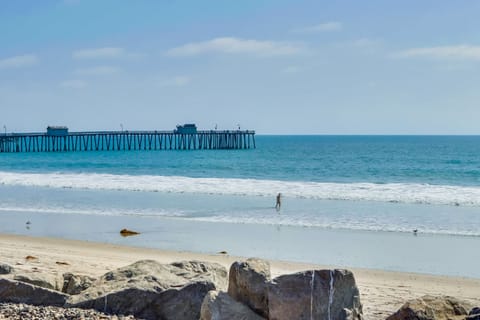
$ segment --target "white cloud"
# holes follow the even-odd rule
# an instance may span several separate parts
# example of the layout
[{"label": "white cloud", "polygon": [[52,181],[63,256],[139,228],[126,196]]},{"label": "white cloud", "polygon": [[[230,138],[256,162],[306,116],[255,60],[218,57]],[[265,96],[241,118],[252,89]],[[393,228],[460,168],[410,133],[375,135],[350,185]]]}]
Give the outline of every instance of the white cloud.
[{"label": "white cloud", "polygon": [[207,41],[190,43],[177,47],[171,49],[167,51],[167,55],[172,56],[192,56],[201,54],[212,53],[245,54],[250,54],[262,56],[285,55],[291,55],[299,53],[304,50],[301,46],[289,43],[243,39],[231,37],[223,37],[221,38],[217,38]]},{"label": "white cloud", "polygon": [[8,58],[7,58],[0,60],[0,69],[11,68],[17,68],[26,67],[34,65],[38,63],[38,58],[36,55],[32,54],[24,54],[26,55],[21,55]]},{"label": "white cloud", "polygon": [[87,85],[87,83],[85,81],[81,80],[67,80],[60,83],[60,86],[66,88],[80,89],[86,87]]},{"label": "white cloud", "polygon": [[394,57],[401,58],[423,57],[427,58],[444,59],[450,59],[473,60],[480,60],[480,46],[464,45],[459,45],[455,46],[443,46],[429,47],[413,48],[401,51],[393,54]]},{"label": "white cloud", "polygon": [[176,76],[169,79],[166,79],[159,82],[159,86],[163,87],[174,86],[178,87],[185,86],[191,82],[191,78],[188,76]]},{"label": "white cloud", "polygon": [[109,66],[95,66],[97,67],[82,68],[76,69],[73,74],[82,75],[91,75],[95,76],[100,75],[109,75],[117,73],[121,71],[121,69],[117,67]]},{"label": "white cloud", "polygon": [[282,69],[283,74],[284,73],[297,73],[301,71],[301,69],[299,67],[295,66],[289,66]]},{"label": "white cloud", "polygon": [[325,22],[327,23],[323,23],[312,26],[308,26],[306,27],[293,29],[292,32],[299,33],[315,33],[326,32],[337,31],[342,30],[343,26],[341,22]]},{"label": "white cloud", "polygon": [[72,57],[75,59],[87,59],[108,58],[115,58],[120,57],[125,55],[125,51],[123,48],[115,47],[105,47],[101,48],[94,48],[78,50],[72,53]]}]

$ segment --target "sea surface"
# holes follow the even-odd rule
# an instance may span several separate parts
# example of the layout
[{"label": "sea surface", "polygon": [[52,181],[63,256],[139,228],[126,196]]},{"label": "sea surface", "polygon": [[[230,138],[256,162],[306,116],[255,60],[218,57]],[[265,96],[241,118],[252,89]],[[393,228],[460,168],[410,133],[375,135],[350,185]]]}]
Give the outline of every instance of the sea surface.
[{"label": "sea surface", "polygon": [[[343,267],[360,267],[480,278],[480,136],[260,136],[256,137],[256,149],[242,150],[66,152],[52,153],[0,153],[0,232],[78,239],[166,249],[212,253],[226,250],[228,254],[307,262]],[[118,233],[122,227],[142,232],[138,237],[121,238]],[[277,193],[282,193],[282,205],[279,211],[274,208]]]}]

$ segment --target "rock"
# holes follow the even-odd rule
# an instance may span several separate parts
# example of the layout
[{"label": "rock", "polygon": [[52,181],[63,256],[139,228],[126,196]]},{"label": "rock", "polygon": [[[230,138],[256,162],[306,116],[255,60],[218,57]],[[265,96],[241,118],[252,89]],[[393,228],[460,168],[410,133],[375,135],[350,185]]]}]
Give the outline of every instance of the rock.
[{"label": "rock", "polygon": [[19,281],[32,284],[41,287],[53,290],[61,290],[63,286],[63,279],[56,275],[48,273],[34,272],[25,272],[27,273],[16,274],[13,279]]},{"label": "rock", "polygon": [[221,265],[210,263],[194,261],[169,264],[162,264],[149,260],[144,260],[105,274],[90,287],[76,296],[72,296],[68,303],[69,306],[84,308],[90,308],[109,313],[133,315],[145,319],[199,319],[201,304],[208,291],[217,289],[217,284],[225,284],[227,271]]},{"label": "rock", "polygon": [[254,258],[250,258],[243,262],[234,262],[230,268],[229,275],[228,294],[235,300],[247,305],[258,314],[268,319],[269,310],[268,303],[268,296],[267,292],[268,288],[267,284],[271,280],[270,267],[269,263],[264,260]]},{"label": "rock", "polygon": [[62,293],[30,284],[18,281],[6,279],[0,279],[0,302],[26,303],[33,305],[56,306],[64,306],[67,300],[68,296]]},{"label": "rock", "polygon": [[124,237],[126,237],[140,234],[141,233],[130,230],[126,229],[122,229],[120,232],[120,234]]},{"label": "rock", "polygon": [[480,309],[479,307],[475,307],[470,311],[466,320],[480,320]]},{"label": "rock", "polygon": [[84,319],[93,320],[105,320],[109,319],[114,320],[132,320],[136,318],[131,316],[127,317],[123,316],[109,315],[92,310],[87,310],[71,308],[66,309],[61,307],[45,306],[34,306],[26,304],[6,303],[0,303],[0,319],[18,320],[31,319],[29,320],[48,319],[58,319],[67,320],[65,319],[76,320]]},{"label": "rock", "polygon": [[315,319],[358,320],[363,319],[362,311],[362,307],[359,296],[359,291],[356,285],[353,273],[347,270],[336,270],[318,270],[301,272],[293,274],[280,276],[272,280],[269,286],[268,294],[269,306],[269,319],[273,320],[294,319]]},{"label": "rock", "polygon": [[72,295],[75,295],[89,288],[93,284],[96,279],[85,275],[75,275],[71,273],[64,273],[63,276],[64,281],[63,283],[62,292]]},{"label": "rock", "polygon": [[14,269],[13,267],[7,264],[0,264],[0,275],[3,275],[12,273]]},{"label": "rock", "polygon": [[213,281],[217,289],[222,290],[227,288],[227,270],[222,266],[220,264],[197,261],[183,261],[171,263],[170,266],[178,268],[172,270],[176,275],[184,277],[186,279],[193,280],[198,279],[196,280]]},{"label": "rock", "polygon": [[203,301],[201,308],[200,320],[260,320],[265,319],[258,315],[245,305],[236,301],[225,292],[213,291],[208,292]]},{"label": "rock", "polygon": [[428,296],[428,295],[420,298],[407,301],[397,312],[387,318],[387,320],[461,320],[465,319],[467,314],[466,307],[469,303],[461,302],[453,297],[443,296]]}]

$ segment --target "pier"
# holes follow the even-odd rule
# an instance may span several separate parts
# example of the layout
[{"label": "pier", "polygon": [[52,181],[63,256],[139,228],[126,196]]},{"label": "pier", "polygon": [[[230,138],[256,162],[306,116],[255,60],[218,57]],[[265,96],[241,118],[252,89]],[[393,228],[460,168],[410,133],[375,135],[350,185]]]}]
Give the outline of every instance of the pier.
[{"label": "pier", "polygon": [[207,150],[230,149],[248,149],[255,148],[255,131],[247,130],[210,130],[206,131],[188,130],[178,130],[179,126],[177,130],[169,131],[106,131],[84,132],[70,132],[64,127],[49,127],[45,133],[10,133],[0,134],[0,152],[67,152],[90,151],[113,151],[148,150]]}]

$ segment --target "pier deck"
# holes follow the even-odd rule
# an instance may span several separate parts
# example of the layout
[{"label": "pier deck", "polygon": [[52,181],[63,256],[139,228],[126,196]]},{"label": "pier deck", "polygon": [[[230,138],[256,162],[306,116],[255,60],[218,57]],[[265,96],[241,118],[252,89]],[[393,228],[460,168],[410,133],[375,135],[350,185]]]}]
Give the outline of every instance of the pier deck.
[{"label": "pier deck", "polygon": [[104,131],[82,132],[73,132],[63,135],[54,135],[46,133],[14,133],[0,134],[0,152],[65,152],[88,151],[114,151],[137,150],[197,150],[220,149],[248,149],[255,148],[255,131],[247,130],[229,130],[223,131],[210,130],[193,133],[181,133],[173,131]]}]

